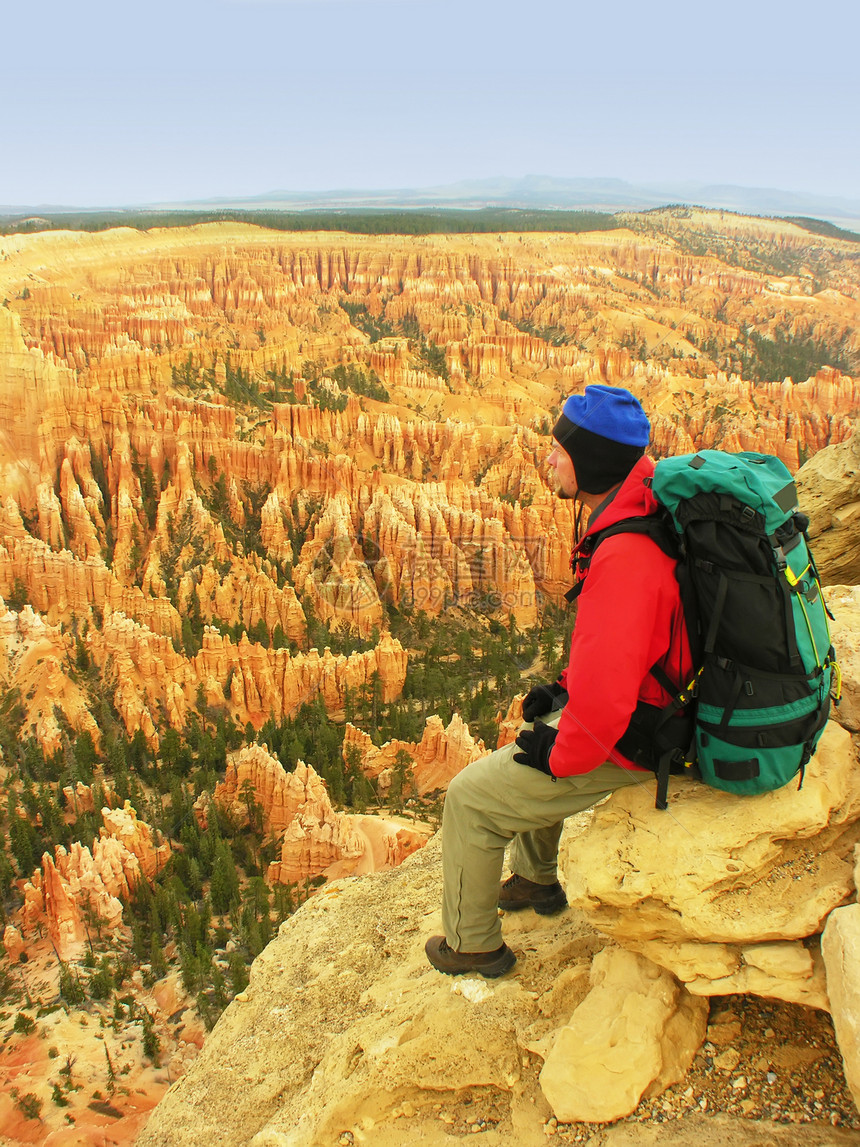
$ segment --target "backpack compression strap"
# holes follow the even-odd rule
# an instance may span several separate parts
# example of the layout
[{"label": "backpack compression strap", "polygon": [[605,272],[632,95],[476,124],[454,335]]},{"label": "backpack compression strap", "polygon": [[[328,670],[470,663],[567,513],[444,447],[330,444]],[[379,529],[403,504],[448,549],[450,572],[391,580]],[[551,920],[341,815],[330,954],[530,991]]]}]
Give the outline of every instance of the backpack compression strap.
[{"label": "backpack compression strap", "polygon": [[650,673],[671,696],[671,700],[662,711],[654,734],[657,745],[663,733],[663,745],[656,769],[657,785],[655,807],[664,811],[667,807],[669,775],[686,773],[694,741],[694,730],[688,719],[683,732],[683,747],[672,743],[673,737],[664,736],[672,730],[669,721],[675,719],[679,711],[688,709],[695,696],[701,668],[687,688],[678,688],[658,663],[651,668]]}]

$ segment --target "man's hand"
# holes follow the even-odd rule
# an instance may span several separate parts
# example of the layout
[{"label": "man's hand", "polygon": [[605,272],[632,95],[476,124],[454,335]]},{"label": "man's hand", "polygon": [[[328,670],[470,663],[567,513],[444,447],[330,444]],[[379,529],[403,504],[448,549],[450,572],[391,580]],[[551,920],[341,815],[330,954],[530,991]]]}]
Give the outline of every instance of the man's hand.
[{"label": "man's hand", "polygon": [[563,686],[558,682],[534,686],[525,696],[522,705],[522,715],[524,720],[529,722],[534,721],[536,717],[542,716],[556,709],[563,707],[567,700],[567,693]]},{"label": "man's hand", "polygon": [[537,770],[550,777],[554,777],[549,764],[549,758],[558,730],[543,723],[537,723],[533,730],[522,729],[516,739],[516,744],[521,751],[513,755],[514,761]]}]

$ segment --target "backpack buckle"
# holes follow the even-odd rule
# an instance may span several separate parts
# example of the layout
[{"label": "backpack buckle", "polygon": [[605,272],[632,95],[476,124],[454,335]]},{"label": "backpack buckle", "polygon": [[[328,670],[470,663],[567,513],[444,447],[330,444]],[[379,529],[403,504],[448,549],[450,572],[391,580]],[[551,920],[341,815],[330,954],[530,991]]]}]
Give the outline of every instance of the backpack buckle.
[{"label": "backpack buckle", "polygon": [[684,697],[682,704],[686,705],[691,700],[695,698],[699,692],[699,681],[704,670],[704,664],[698,670],[693,678],[682,692]]}]

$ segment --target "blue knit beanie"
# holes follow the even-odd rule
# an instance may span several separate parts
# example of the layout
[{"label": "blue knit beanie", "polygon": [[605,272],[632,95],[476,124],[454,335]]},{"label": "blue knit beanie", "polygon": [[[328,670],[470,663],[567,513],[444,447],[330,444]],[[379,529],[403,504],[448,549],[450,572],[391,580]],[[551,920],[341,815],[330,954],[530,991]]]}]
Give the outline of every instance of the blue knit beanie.
[{"label": "blue knit beanie", "polygon": [[638,400],[627,389],[600,384],[585,387],[584,393],[572,395],[566,400],[562,413],[553,430],[553,436],[572,458],[579,489],[586,493],[601,494],[623,481],[643,453],[650,439],[650,424]]}]

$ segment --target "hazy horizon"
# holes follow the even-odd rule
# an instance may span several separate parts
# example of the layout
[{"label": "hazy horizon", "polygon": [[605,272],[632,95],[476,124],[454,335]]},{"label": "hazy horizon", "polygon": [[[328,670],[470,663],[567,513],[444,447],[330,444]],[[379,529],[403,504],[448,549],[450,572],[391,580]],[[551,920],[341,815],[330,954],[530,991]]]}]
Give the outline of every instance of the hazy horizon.
[{"label": "hazy horizon", "polygon": [[469,209],[518,207],[528,210],[645,210],[656,206],[681,203],[753,214],[780,213],[848,215],[860,219],[860,199],[783,189],[724,184],[709,185],[691,182],[638,184],[616,178],[587,177],[566,180],[545,173],[513,177],[498,175],[419,188],[373,188],[347,187],[306,190],[275,188],[252,195],[198,197],[190,200],[162,200],[149,203],[140,202],[71,204],[56,203],[0,204],[0,211],[30,210],[43,212],[186,210],[219,209],[336,210]]}]

